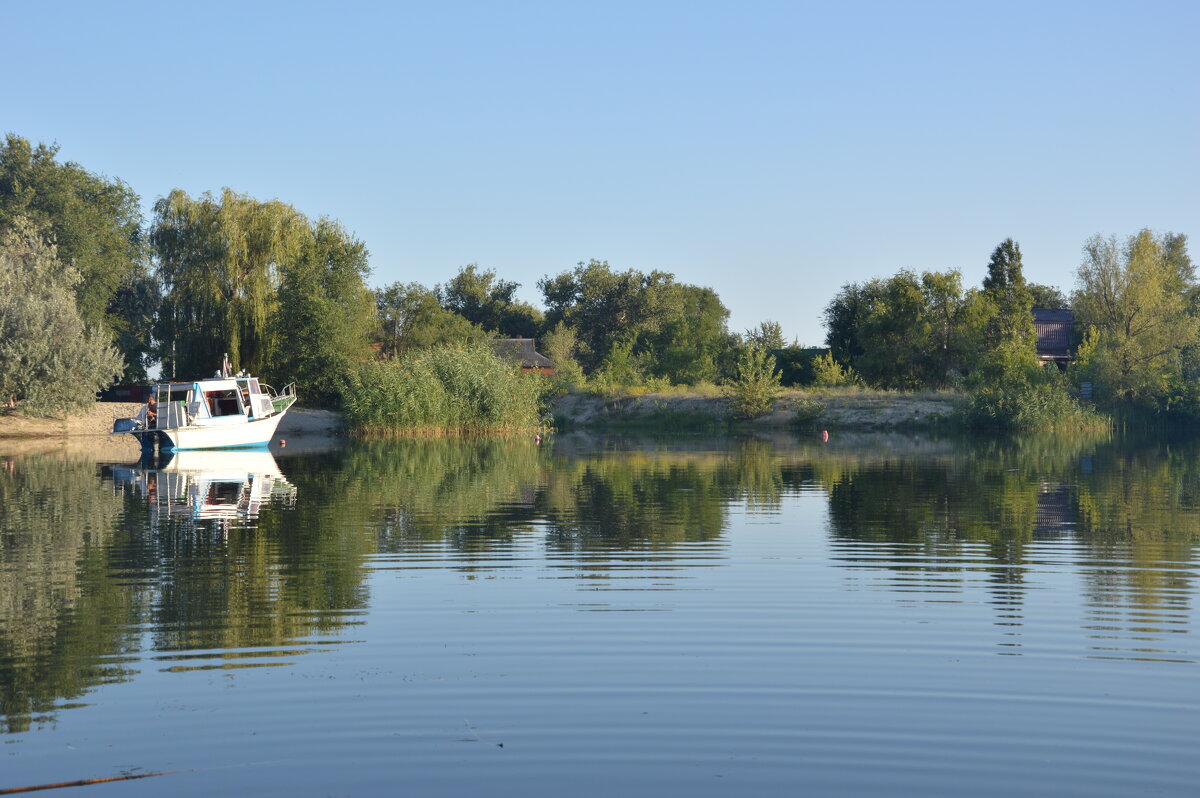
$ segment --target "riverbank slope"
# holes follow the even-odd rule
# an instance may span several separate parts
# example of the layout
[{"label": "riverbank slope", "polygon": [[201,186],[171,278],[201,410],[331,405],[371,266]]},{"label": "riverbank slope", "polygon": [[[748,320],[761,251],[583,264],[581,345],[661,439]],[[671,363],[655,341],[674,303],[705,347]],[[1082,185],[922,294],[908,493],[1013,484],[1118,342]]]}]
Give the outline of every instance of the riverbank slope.
[{"label": "riverbank slope", "polygon": [[[831,428],[888,429],[927,428],[944,421],[956,408],[960,394],[938,392],[908,393],[868,390],[810,391],[785,390],[775,402],[772,411],[758,418],[736,423],[759,427],[786,427],[809,423]],[[602,426],[607,424],[660,425],[674,427],[731,422],[728,398],[673,392],[660,394],[628,395],[599,395],[581,392],[567,394],[554,400],[552,410],[557,427]]]},{"label": "riverbank slope", "polygon": [[[831,392],[788,390],[776,402],[773,411],[757,419],[737,423],[757,428],[787,428],[806,421],[824,428],[878,430],[926,428],[938,424],[954,411],[957,393],[907,393],[872,391],[847,391]],[[731,417],[726,397],[683,393],[605,396],[580,392],[559,396],[551,406],[556,425],[561,428],[629,425],[678,429],[730,423]],[[0,413],[0,454],[54,449],[70,440],[72,448],[89,448],[119,457],[138,456],[138,443],[132,436],[110,436],[114,419],[134,416],[141,405],[126,403],[97,403],[88,413],[58,418],[30,418],[17,413]],[[333,411],[299,408],[290,410],[278,429],[277,438],[332,437],[343,434],[343,415]]]}]

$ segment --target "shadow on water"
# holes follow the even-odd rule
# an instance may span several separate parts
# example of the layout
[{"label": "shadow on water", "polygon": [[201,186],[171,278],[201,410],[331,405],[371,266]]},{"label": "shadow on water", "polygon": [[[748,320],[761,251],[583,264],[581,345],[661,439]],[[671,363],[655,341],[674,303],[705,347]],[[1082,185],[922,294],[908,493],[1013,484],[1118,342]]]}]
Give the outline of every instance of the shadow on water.
[{"label": "shadow on water", "polygon": [[133,679],[144,666],[166,671],[280,665],[326,644],[369,612],[368,563],[379,555],[403,558],[438,552],[463,572],[493,565],[520,544],[547,559],[573,559],[580,571],[608,566],[607,553],[642,553],[687,567],[698,546],[717,555],[728,546],[733,511],[787,515],[790,499],[819,497],[827,505],[827,526],[813,531],[828,541],[830,566],[848,574],[881,574],[865,586],[907,600],[960,600],[964,589],[984,588],[997,626],[1021,627],[1031,576],[1069,561],[1078,578],[1098,656],[1129,654],[1134,629],[1144,638],[1142,655],[1169,657],[1169,647],[1155,641],[1174,631],[1195,590],[1195,551],[1200,539],[1200,443],[1148,439],[1070,438],[962,439],[900,435],[839,435],[827,444],[811,438],[609,437],[571,434],[539,447],[532,441],[404,441],[362,444],[275,460],[268,454],[221,454],[98,468],[94,461],[64,457],[17,457],[0,460],[0,707],[8,733],[46,721],[99,684]]}]

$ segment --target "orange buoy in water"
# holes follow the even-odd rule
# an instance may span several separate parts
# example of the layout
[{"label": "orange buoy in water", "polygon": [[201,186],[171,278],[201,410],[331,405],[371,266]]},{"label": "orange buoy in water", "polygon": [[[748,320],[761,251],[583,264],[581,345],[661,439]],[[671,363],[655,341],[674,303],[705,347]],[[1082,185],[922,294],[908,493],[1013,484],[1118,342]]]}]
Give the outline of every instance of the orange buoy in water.
[{"label": "orange buoy in water", "polygon": [[822,441],[826,443],[829,439],[829,435],[828,430],[823,430],[822,433]]},{"label": "orange buoy in water", "polygon": [[280,447],[282,448],[286,447],[286,440],[281,438],[280,443]]}]

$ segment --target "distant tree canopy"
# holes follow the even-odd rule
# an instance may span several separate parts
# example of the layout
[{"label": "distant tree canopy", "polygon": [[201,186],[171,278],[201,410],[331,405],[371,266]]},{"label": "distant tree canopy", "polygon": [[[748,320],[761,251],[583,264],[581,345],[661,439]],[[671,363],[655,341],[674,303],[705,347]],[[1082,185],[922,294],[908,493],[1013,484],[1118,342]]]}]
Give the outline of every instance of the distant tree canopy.
[{"label": "distant tree canopy", "polygon": [[[1024,275],[1021,249],[1009,238],[993,249],[981,290],[963,290],[958,272],[899,272],[895,277],[845,285],[824,310],[831,358],[870,385],[887,388],[936,387],[959,383],[973,391],[968,414],[1019,427],[1031,418],[1042,424],[1065,414],[1095,424],[1096,417],[1069,398],[1068,386],[1092,381],[1097,399],[1115,406],[1136,406],[1200,420],[1200,288],[1184,235],[1143,230],[1123,240],[1094,236],[1086,242],[1075,290],[1069,299],[1056,288],[1028,283]],[[1056,369],[1039,367],[1032,309],[1072,307],[1080,343],[1065,380]]]},{"label": "distant tree canopy", "polygon": [[959,383],[970,384],[1011,378],[1023,383],[1034,378],[1029,370],[1037,365],[1032,307],[1067,307],[1067,300],[1057,289],[1028,283],[1024,275],[1021,249],[1011,237],[993,248],[980,289],[963,287],[960,271],[916,273],[905,269],[890,278],[845,285],[824,310],[830,356],[840,367],[849,368],[868,385],[889,388],[943,387]]},{"label": "distant tree canopy", "polygon": [[1001,348],[1024,348],[1030,357],[1036,357],[1034,324],[1032,314],[1033,296],[1024,277],[1022,257],[1019,245],[1009,237],[999,244],[992,253],[983,284],[983,294],[994,304],[994,312],[988,322],[986,347],[990,350]]},{"label": "distant tree canopy", "polygon": [[614,373],[663,377],[681,383],[714,378],[718,375],[718,358],[732,344],[727,328],[728,311],[712,289],[676,283],[672,274],[656,270],[646,274],[636,270],[614,271],[607,262],[594,260],[539,282],[546,304],[546,324],[552,327],[561,323],[575,330],[577,358],[588,373],[608,369]]},{"label": "distant tree canopy", "polygon": [[912,389],[924,386],[944,387],[968,371],[980,347],[982,327],[990,312],[987,300],[975,289],[964,291],[959,271],[917,273],[904,269],[889,279],[877,279],[861,284],[846,284],[825,309],[828,345],[836,362],[855,371],[868,384],[884,388]]},{"label": "distant tree canopy", "polygon": [[145,319],[157,295],[146,265],[147,256],[138,197],[125,183],[89,172],[76,163],[57,161],[58,145],[32,144],[26,139],[9,133],[0,147],[0,231],[11,230],[17,219],[26,219],[55,242],[58,260],[74,268],[79,278],[71,289],[83,321],[116,335],[126,362],[126,370],[131,378],[143,377],[149,351],[150,328]]},{"label": "distant tree canopy", "polygon": [[540,333],[543,320],[542,313],[531,305],[515,299],[515,292],[520,287],[518,283],[497,279],[494,270],[479,270],[478,264],[469,264],[461,269],[456,276],[435,291],[440,304],[445,309],[455,313],[486,330],[507,338],[517,337],[534,338]]},{"label": "distant tree canopy", "polygon": [[1070,308],[1070,299],[1057,287],[1029,283],[1028,288],[1031,295],[1033,307],[1050,309],[1065,308]]},{"label": "distant tree canopy", "polygon": [[74,292],[82,278],[76,269],[58,259],[56,250],[32,222],[14,217],[0,236],[0,398],[7,403],[19,402],[22,410],[31,415],[48,415],[84,409],[94,401],[94,393],[108,385],[123,371],[120,354],[109,343],[109,337],[97,326],[89,326],[78,312]]},{"label": "distant tree canopy", "polygon": [[732,378],[748,344],[773,354],[786,346],[779,323],[766,321],[743,338],[728,331],[729,312],[713,289],[678,282],[668,271],[613,270],[606,262],[593,260],[539,282],[547,312],[517,298],[519,285],[473,263],[433,289],[414,282],[398,282],[369,292],[366,247],[331,219],[311,220],[282,200],[261,201],[230,189],[193,196],[179,189],[157,200],[148,227],[140,214],[138,196],[125,184],[57,159],[59,148],[8,135],[0,145],[0,234],[33,230],[58,246],[52,259],[75,275],[54,285],[68,285],[88,346],[113,341],[124,357],[123,378],[142,382],[157,363],[164,376],[193,377],[212,373],[227,352],[233,368],[248,370],[277,382],[295,380],[309,400],[335,404],[351,362],[373,357],[369,343],[390,357],[438,345],[471,343],[494,336],[541,338],[571,382],[598,375],[604,380],[694,382]]},{"label": "distant tree canopy", "polygon": [[[155,203],[152,223],[145,229],[137,195],[123,183],[58,160],[58,148],[9,135],[0,144],[0,226],[5,270],[0,302],[0,399],[22,399],[25,409],[39,408],[38,385],[58,392],[58,407],[75,403],[64,391],[89,393],[119,371],[127,380],[143,380],[156,359],[166,375],[189,377],[212,373],[227,352],[232,364],[279,382],[295,379],[308,399],[335,405],[355,363],[375,357],[370,344],[392,358],[436,346],[463,346],[494,336],[535,338],[561,369],[561,386],[589,379],[600,383],[737,381],[751,359],[773,380],[778,368],[788,383],[865,384],[881,388],[964,387],[972,391],[981,416],[1057,407],[1048,397],[1066,384],[1056,371],[1038,368],[1032,308],[1073,307],[1082,342],[1068,376],[1072,382],[1091,380],[1102,399],[1200,417],[1200,289],[1184,235],[1143,230],[1123,241],[1095,236],[1087,242],[1073,295],[1026,280],[1020,245],[1009,237],[992,249],[980,287],[964,286],[961,272],[901,270],[891,277],[845,284],[824,310],[829,352],[787,344],[780,324],[768,320],[738,336],[728,329],[729,311],[712,288],[681,283],[668,271],[617,270],[597,259],[539,281],[545,312],[517,298],[518,285],[472,262],[435,287],[400,281],[370,292],[366,247],[332,219],[310,219],[279,199],[265,202],[229,190],[193,197],[177,189]],[[75,376],[70,386],[55,381],[65,368]],[[114,372],[113,343],[124,361]]]},{"label": "distant tree canopy", "polygon": [[976,380],[994,384],[1014,379],[1025,382],[1037,365],[1036,338],[1033,319],[1034,295],[1024,278],[1022,257],[1019,245],[1008,237],[993,250],[984,281],[983,297],[991,304],[986,323],[982,348],[977,365]]},{"label": "distant tree canopy", "polygon": [[755,328],[746,331],[745,337],[746,343],[768,351],[781,350],[787,345],[783,335],[782,327],[778,322],[771,320],[764,320]]},{"label": "distant tree canopy", "polygon": [[488,337],[483,329],[457,314],[442,307],[434,291],[416,282],[406,283],[396,282],[374,291],[379,324],[378,334],[383,353],[390,357],[398,357],[410,351],[444,345],[461,345]]}]

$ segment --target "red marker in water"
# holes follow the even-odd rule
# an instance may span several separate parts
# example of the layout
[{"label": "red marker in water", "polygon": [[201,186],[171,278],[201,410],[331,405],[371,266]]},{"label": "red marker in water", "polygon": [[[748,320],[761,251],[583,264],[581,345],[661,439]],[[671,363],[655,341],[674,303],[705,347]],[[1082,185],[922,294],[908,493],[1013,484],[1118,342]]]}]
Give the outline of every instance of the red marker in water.
[{"label": "red marker in water", "polygon": [[822,433],[822,441],[824,442],[828,442],[829,438],[829,434],[828,430],[823,430]]}]

